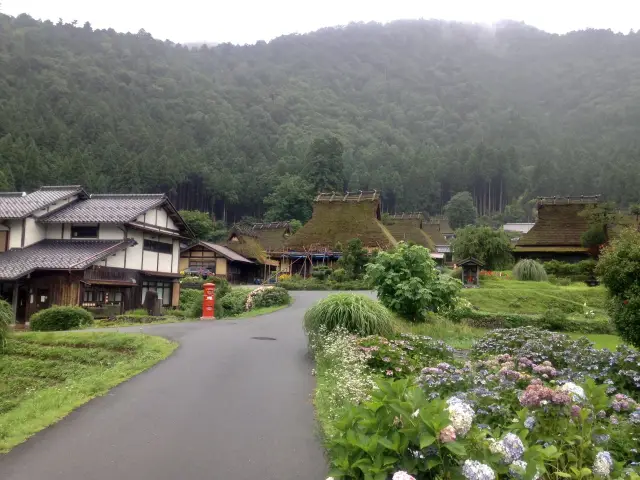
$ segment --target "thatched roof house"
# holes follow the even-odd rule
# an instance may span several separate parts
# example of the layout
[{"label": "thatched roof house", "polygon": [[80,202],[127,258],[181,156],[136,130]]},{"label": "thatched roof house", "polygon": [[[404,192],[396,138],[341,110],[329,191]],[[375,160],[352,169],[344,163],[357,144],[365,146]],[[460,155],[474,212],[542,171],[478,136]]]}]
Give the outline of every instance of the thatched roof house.
[{"label": "thatched roof house", "polygon": [[259,244],[263,247],[266,252],[271,253],[279,253],[283,252],[285,243],[291,234],[291,230],[289,222],[281,221],[283,222],[257,223],[252,224],[249,231],[255,234]]},{"label": "thatched roof house", "polygon": [[442,246],[449,245],[449,243],[440,230],[440,222],[437,220],[429,220],[423,222],[422,229],[430,238],[436,246]]},{"label": "thatched roof house", "polygon": [[435,253],[435,243],[423,229],[423,215],[420,213],[414,213],[406,214],[402,214],[385,216],[384,225],[398,242],[402,241],[414,243],[425,247]]},{"label": "thatched roof house", "polygon": [[245,226],[235,225],[230,231],[227,239],[226,246],[233,251],[240,255],[258,263],[265,264],[268,258],[268,254],[264,248],[259,242],[257,234]]},{"label": "thatched roof house", "polygon": [[589,250],[583,246],[581,237],[589,228],[589,220],[585,215],[581,215],[587,205],[597,204],[598,196],[593,197],[543,197],[538,199],[538,220],[530,231],[520,237],[514,249],[515,256],[519,258],[534,258],[545,261],[555,259],[567,261],[576,261],[586,258],[589,254]]},{"label": "thatched roof house", "polygon": [[377,191],[340,194],[334,193],[320,193],[314,201],[312,218],[299,230],[288,239],[286,246],[288,250],[314,252],[335,250],[338,245],[346,245],[350,239],[359,238],[362,242],[364,247],[371,249],[385,249],[389,248],[398,242],[381,222],[380,196]]}]

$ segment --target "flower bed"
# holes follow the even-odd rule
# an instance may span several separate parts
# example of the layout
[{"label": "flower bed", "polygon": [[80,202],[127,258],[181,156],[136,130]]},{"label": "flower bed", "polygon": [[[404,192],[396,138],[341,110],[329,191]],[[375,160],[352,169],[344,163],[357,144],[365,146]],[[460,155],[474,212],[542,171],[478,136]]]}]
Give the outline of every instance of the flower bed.
[{"label": "flower bed", "polygon": [[640,429],[640,353],[627,347],[619,347],[617,351],[597,350],[585,339],[572,340],[567,336],[529,328],[493,331],[476,343],[468,359],[458,359],[451,348],[429,338],[415,336],[392,339],[377,337],[360,338],[333,333],[332,345],[340,344],[340,349],[321,349],[318,365],[318,398],[332,394],[326,390],[345,391],[345,387],[336,388],[337,381],[327,382],[327,364],[332,370],[332,378],[348,378],[347,384],[358,385],[357,395],[334,396],[329,416],[319,407],[332,469],[330,475],[337,479],[402,479],[465,478],[469,480],[560,478],[638,478]]}]

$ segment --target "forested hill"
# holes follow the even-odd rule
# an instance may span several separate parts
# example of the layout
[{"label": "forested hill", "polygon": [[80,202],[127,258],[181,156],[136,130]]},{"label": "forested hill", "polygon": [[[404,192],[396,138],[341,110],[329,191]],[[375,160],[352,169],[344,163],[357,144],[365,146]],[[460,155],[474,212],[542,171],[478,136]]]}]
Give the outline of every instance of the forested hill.
[{"label": "forested hill", "polygon": [[25,15],[14,18],[0,15],[0,187],[27,190],[44,183],[81,183],[91,191],[163,191],[177,188],[180,206],[208,208],[214,198],[217,215],[227,211],[230,219],[264,213],[263,200],[287,173],[309,179],[306,154],[312,139],[333,133],[344,143],[344,188],[382,189],[386,210],[437,212],[453,193],[469,189],[483,212],[498,211],[520,194],[600,194],[624,203],[637,200],[640,187],[640,35],[591,30],[558,36],[516,23],[504,23],[492,31],[478,26],[436,21],[405,21],[388,24],[356,24],[341,28],[329,28],[305,35],[291,35],[250,46],[221,45],[196,49],[155,40],[143,31],[135,35],[64,23],[39,22]]}]

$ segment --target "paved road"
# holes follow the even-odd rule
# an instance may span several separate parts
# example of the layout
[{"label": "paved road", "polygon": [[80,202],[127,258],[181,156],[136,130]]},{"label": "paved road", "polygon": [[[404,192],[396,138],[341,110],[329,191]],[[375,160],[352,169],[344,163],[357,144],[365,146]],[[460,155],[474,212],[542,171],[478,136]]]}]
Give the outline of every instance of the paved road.
[{"label": "paved road", "polygon": [[[304,310],[327,292],[296,292],[293,307],[257,318],[210,322],[148,326],[141,329],[146,333],[164,336],[179,341],[181,345],[169,359],[85,405],[55,425],[43,431],[0,458],[0,480],[259,480],[320,480],[326,478],[326,463],[318,440],[311,395],[315,382],[310,373],[312,366],[306,355],[306,340],[300,325]],[[268,337],[276,340],[258,340],[253,337]],[[136,327],[119,330],[141,331]]]}]

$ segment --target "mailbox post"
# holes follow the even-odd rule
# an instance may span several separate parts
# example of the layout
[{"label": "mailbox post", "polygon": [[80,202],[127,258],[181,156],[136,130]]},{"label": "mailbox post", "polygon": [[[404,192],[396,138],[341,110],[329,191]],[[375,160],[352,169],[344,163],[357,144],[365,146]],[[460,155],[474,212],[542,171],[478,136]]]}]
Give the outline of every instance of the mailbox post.
[{"label": "mailbox post", "polygon": [[201,320],[215,320],[215,284],[211,283],[207,283],[203,285],[203,296],[202,315]]}]

